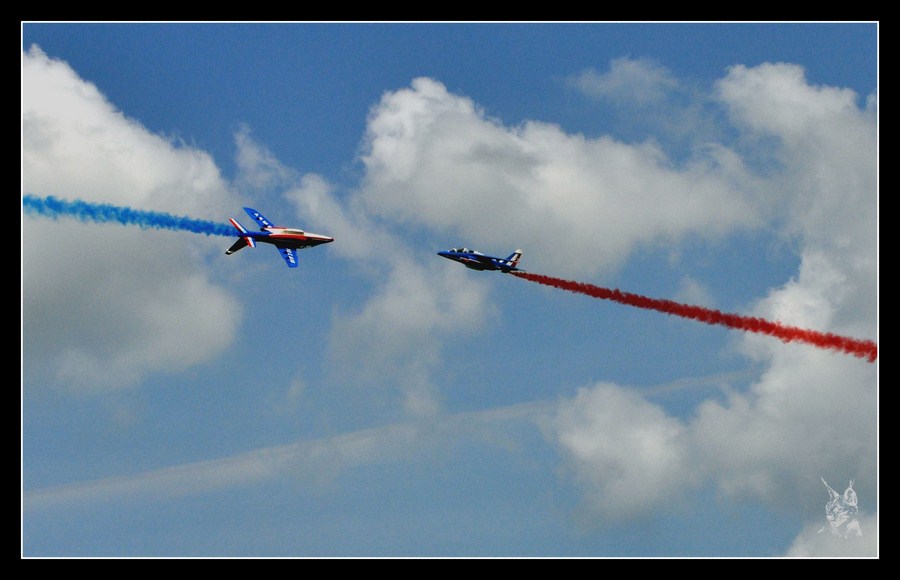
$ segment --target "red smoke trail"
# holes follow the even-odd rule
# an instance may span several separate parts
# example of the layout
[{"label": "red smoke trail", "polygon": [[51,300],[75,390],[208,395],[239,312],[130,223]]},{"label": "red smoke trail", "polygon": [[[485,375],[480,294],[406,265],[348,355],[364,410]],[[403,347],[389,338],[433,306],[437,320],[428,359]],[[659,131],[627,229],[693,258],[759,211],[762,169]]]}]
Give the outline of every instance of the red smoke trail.
[{"label": "red smoke trail", "polygon": [[874,362],[877,357],[877,346],[873,341],[863,340],[789,326],[759,318],[721,312],[716,310],[698,306],[681,304],[670,300],[649,298],[645,296],[547,276],[520,271],[511,273],[518,277],[549,286],[602,299],[700,321],[712,325],[721,325],[731,328],[774,336],[785,342],[801,341],[821,348],[837,350]]}]

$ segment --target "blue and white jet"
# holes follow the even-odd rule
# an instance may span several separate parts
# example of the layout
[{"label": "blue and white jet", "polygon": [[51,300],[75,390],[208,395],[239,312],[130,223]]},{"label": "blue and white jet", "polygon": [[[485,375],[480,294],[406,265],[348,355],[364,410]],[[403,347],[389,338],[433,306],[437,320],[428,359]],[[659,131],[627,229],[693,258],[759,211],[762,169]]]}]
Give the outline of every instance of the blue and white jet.
[{"label": "blue and white jet", "polygon": [[471,269],[481,271],[499,271],[507,273],[520,270],[516,267],[522,255],[522,251],[518,249],[505,259],[485,255],[480,252],[463,247],[437,252],[438,255],[461,263]]},{"label": "blue and white jet", "polygon": [[238,231],[239,239],[226,252],[227,256],[247,246],[255,247],[257,242],[262,242],[274,245],[279,251],[288,267],[294,268],[298,267],[297,250],[332,242],[334,238],[327,236],[306,232],[304,230],[273,225],[270,221],[257,211],[248,207],[243,207],[247,214],[262,226],[259,232],[249,231],[236,220],[230,217],[230,222]]}]

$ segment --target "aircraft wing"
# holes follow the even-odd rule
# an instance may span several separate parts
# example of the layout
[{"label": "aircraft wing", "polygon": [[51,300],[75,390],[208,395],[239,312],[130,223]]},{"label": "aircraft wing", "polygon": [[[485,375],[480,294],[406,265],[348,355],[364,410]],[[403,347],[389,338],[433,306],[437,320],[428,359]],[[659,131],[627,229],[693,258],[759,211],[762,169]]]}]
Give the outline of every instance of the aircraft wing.
[{"label": "aircraft wing", "polygon": [[272,227],[275,225],[271,222],[264,216],[253,208],[244,207],[245,212],[252,218],[262,227]]},{"label": "aircraft wing", "polygon": [[498,261],[497,259],[489,256],[481,255],[470,255],[469,258],[475,261],[477,261],[487,266],[496,266]]},{"label": "aircraft wing", "polygon": [[298,267],[299,263],[298,261],[297,250],[290,248],[279,247],[278,250],[285,261],[288,267],[293,268]]},{"label": "aircraft wing", "polygon": [[516,266],[508,263],[507,260],[495,257],[476,255],[471,257],[473,258],[482,264],[490,268],[504,271],[519,270]]}]

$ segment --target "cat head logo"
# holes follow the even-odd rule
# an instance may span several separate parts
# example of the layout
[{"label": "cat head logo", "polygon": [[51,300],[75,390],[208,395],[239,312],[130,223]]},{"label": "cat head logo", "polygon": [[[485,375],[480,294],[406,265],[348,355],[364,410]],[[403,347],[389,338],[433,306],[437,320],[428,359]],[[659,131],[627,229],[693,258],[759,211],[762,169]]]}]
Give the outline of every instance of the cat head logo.
[{"label": "cat head logo", "polygon": [[843,494],[837,493],[825,480],[821,478],[829,494],[829,499],[825,508],[828,525],[820,529],[819,533],[827,529],[833,534],[846,538],[851,535],[858,536],[862,535],[858,520],[858,497],[853,487],[855,480],[851,480]]}]

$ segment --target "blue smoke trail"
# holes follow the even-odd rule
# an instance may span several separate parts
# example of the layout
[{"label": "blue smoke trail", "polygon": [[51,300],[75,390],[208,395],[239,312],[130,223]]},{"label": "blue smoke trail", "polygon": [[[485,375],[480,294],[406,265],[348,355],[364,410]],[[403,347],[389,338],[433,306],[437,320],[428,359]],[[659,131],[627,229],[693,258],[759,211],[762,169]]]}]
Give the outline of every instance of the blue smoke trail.
[{"label": "blue smoke trail", "polygon": [[123,225],[136,225],[142,228],[165,229],[186,231],[200,234],[233,237],[237,232],[227,225],[209,221],[176,216],[167,213],[146,211],[108,204],[96,204],[79,200],[71,201],[61,200],[52,196],[41,198],[27,193],[23,198],[23,209],[25,213],[39,215],[55,219],[62,216],[75,218],[85,222],[91,221],[101,223],[119,223]]}]

